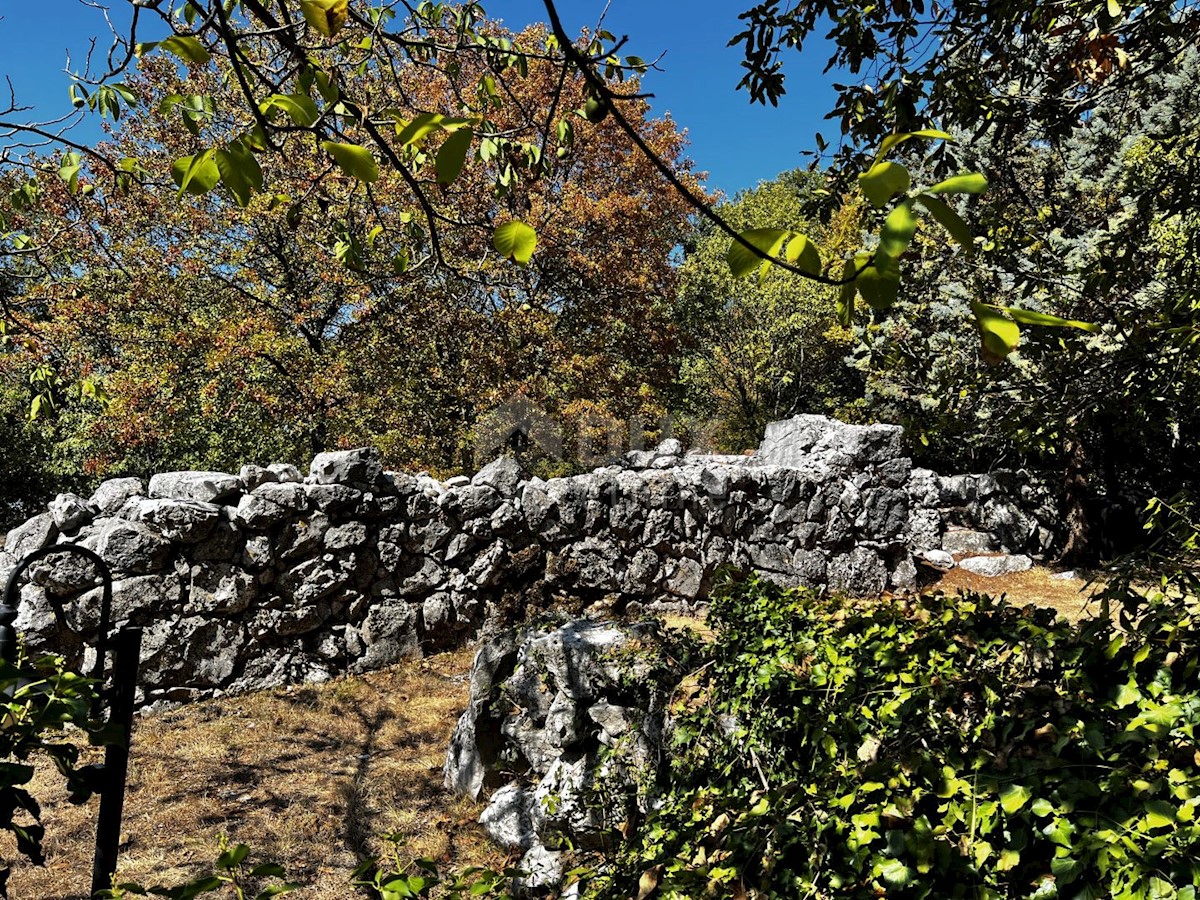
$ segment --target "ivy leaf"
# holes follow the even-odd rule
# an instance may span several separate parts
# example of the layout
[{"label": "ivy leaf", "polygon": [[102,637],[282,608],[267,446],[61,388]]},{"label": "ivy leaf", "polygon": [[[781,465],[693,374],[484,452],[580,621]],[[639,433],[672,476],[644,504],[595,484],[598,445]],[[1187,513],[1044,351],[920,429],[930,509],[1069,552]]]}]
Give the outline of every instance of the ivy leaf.
[{"label": "ivy leaf", "polygon": [[1065,886],[1078,878],[1084,867],[1080,861],[1067,857],[1056,857],[1051,860],[1050,866],[1057,885]]},{"label": "ivy leaf", "polygon": [[500,226],[495,230],[493,238],[493,246],[504,257],[521,265],[528,265],[536,248],[537,239],[536,230],[519,220],[514,220]]},{"label": "ivy leaf", "polygon": [[448,185],[454,182],[462,172],[469,149],[474,136],[473,128],[465,128],[452,133],[443,143],[436,156],[435,166],[438,182],[443,185]]},{"label": "ivy leaf", "polygon": [[1000,790],[1000,802],[1004,811],[1010,815],[1017,812],[1030,800],[1032,795],[1029,789],[1023,785],[1009,783]]},{"label": "ivy leaf", "polygon": [[963,219],[949,206],[938,198],[926,193],[918,194],[917,200],[932,214],[934,218],[948,233],[953,240],[965,249],[966,255],[972,255],[975,249],[972,235],[969,227]]},{"label": "ivy leaf", "polygon": [[346,144],[329,141],[322,141],[321,146],[334,160],[339,167],[347,174],[369,185],[378,179],[379,171],[375,160],[369,150],[359,145]]},{"label": "ivy leaf", "polygon": [[1015,349],[1019,342],[1019,327],[1016,322],[1001,315],[999,309],[993,306],[973,301],[971,305],[981,337],[984,359],[992,363],[999,362]]},{"label": "ivy leaf", "polygon": [[877,163],[867,172],[858,176],[860,189],[874,207],[882,209],[896,193],[905,193],[911,188],[911,176],[905,167],[896,163],[886,161]]},{"label": "ivy leaf", "polygon": [[1122,708],[1138,702],[1141,698],[1141,694],[1136,685],[1136,684],[1126,683],[1121,685],[1117,693],[1115,700],[1115,704],[1118,708]]},{"label": "ivy leaf", "polygon": [[939,183],[928,189],[927,193],[934,194],[950,193],[963,194],[982,194],[988,189],[988,181],[984,175],[976,172],[954,176]]},{"label": "ivy leaf", "polygon": [[[792,234],[788,231],[779,229],[761,228],[741,232],[740,237],[767,256],[777,256],[785,240]],[[733,276],[737,278],[746,277],[763,263],[764,259],[740,243],[735,241],[731,245],[727,253],[727,263]]]},{"label": "ivy leaf", "polygon": [[898,859],[890,859],[878,866],[878,874],[885,884],[893,888],[903,888],[910,884],[913,880],[914,875],[913,870]]},{"label": "ivy leaf", "polygon": [[348,19],[348,0],[300,0],[301,11],[306,21],[316,30],[325,37],[330,38],[337,34],[345,25]]},{"label": "ivy leaf", "polygon": [[1098,333],[1101,329],[1097,324],[1065,319],[1043,313],[1011,307],[999,307],[1020,324],[1053,327],[1069,327],[1079,329],[1091,333]]},{"label": "ivy leaf", "polygon": [[1150,800],[1145,803],[1146,815],[1144,820],[1146,828],[1151,829],[1174,827],[1176,823],[1176,808],[1166,800]]}]

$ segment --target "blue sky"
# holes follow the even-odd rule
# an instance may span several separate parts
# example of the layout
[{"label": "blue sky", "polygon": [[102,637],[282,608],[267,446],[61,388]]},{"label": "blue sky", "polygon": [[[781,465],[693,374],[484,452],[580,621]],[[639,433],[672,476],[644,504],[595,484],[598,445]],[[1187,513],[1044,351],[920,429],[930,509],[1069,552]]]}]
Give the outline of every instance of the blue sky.
[{"label": "blue sky", "polygon": [[[649,60],[661,56],[662,73],[650,73],[644,87],[656,95],[651,102],[657,112],[669,112],[681,127],[687,128],[697,169],[710,172],[709,186],[731,193],[805,163],[799,152],[814,148],[813,134],[820,129],[830,138],[833,132],[821,118],[835,100],[830,77],[821,73],[826,55],[818,46],[787,59],[788,93],[777,108],[751,106],[745,92],[734,90],[741,76],[739,49],[725,46],[739,28],[737,13],[751,4],[749,0],[610,0],[604,26],[618,36],[628,35],[627,52]],[[0,76],[10,76],[19,102],[35,105],[44,117],[70,111],[64,70],[69,50],[74,66],[81,67],[90,37],[106,33],[102,14],[73,0],[0,0]],[[503,19],[513,30],[544,18],[544,6],[537,0],[483,0],[489,14]],[[560,0],[558,7],[568,31],[575,32],[594,25],[606,6],[602,0]],[[77,139],[99,135],[98,124],[92,121],[75,133]],[[108,0],[115,19],[127,10],[126,0]]]}]

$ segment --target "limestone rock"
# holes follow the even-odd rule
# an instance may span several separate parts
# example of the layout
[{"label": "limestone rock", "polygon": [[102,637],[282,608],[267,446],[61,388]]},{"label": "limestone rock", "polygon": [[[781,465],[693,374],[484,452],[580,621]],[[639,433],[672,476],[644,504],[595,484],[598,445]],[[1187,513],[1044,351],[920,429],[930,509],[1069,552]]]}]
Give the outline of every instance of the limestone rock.
[{"label": "limestone rock", "polygon": [[960,560],[958,564],[961,568],[984,577],[996,577],[1028,571],[1032,566],[1032,561],[1030,557],[1022,555],[1001,555],[999,556],[980,556],[970,557]]},{"label": "limestone rock", "polygon": [[941,549],[953,554],[972,553],[987,553],[997,549],[995,538],[990,534],[985,532],[961,528],[951,528],[946,531],[942,538]]},{"label": "limestone rock", "polygon": [[323,485],[341,484],[358,488],[362,490],[370,490],[382,473],[382,467],[379,452],[371,447],[351,450],[331,452],[319,454],[311,461],[309,479],[312,484]]},{"label": "limestone rock", "polygon": [[121,519],[97,519],[90,534],[79,543],[96,552],[117,576],[150,574],[161,570],[165,565],[171,549],[169,541],[158,532],[140,523]]},{"label": "limestone rock", "polygon": [[882,592],[887,582],[888,574],[883,561],[875,551],[869,548],[860,546],[853,549],[850,553],[834,557],[830,562],[828,568],[829,585],[832,590],[837,590],[854,597],[874,596]]},{"label": "limestone rock", "polygon": [[157,499],[139,500],[136,512],[136,521],[147,524],[169,541],[181,543],[197,543],[209,537],[222,517],[221,507],[216,504],[189,500]]},{"label": "limestone rock", "polygon": [[471,484],[492,488],[502,497],[507,498],[516,496],[521,482],[524,478],[524,474],[519,463],[514,458],[507,456],[502,456],[482,468],[471,480]]},{"label": "limestone rock", "polygon": [[149,486],[149,496],[153,499],[189,500],[204,503],[220,503],[237,495],[241,489],[241,483],[238,477],[227,473],[196,471],[182,471],[156,474],[151,478]]},{"label": "limestone rock", "polygon": [[8,532],[5,544],[5,552],[13,559],[14,563],[18,563],[31,553],[53,543],[59,532],[58,528],[51,513],[47,512],[31,518],[21,525]]},{"label": "limestone rock", "polygon": [[49,512],[59,530],[65,533],[73,533],[92,521],[96,515],[96,510],[80,497],[72,493],[58,494],[49,505]]},{"label": "limestone rock", "polygon": [[915,555],[918,561],[938,571],[948,571],[954,568],[956,564],[953,555],[947,551],[934,549],[934,550],[918,550]]},{"label": "limestone rock", "polygon": [[97,510],[99,516],[107,517],[115,515],[130,498],[144,496],[146,488],[141,479],[129,477],[106,480],[100,484],[89,500],[89,504]]}]

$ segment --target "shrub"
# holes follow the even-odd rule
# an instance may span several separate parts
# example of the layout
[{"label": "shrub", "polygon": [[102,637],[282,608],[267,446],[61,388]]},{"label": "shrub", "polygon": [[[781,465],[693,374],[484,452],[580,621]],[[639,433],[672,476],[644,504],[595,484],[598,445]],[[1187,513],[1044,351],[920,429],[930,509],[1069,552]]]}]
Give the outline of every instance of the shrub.
[{"label": "shrub", "polygon": [[[67,669],[62,657],[50,656],[29,660],[22,646],[14,663],[0,659],[0,831],[8,832],[14,840],[17,852],[38,865],[44,865],[43,842],[45,830],[41,822],[41,806],[26,787],[34,775],[34,764],[41,758],[50,759],[66,780],[72,802],[86,802],[92,791],[84,772],[77,768],[80,749],[63,734],[70,726],[84,730],[93,744],[103,744],[107,736],[103,725],[89,716],[96,697],[95,682]],[[8,897],[9,860],[0,857],[0,897]]]},{"label": "shrub", "polygon": [[688,692],[686,681],[677,696],[668,778],[659,808],[589,885],[597,896],[874,897],[1193,897],[1200,882],[1198,807],[1200,803],[1200,691],[1197,631],[1188,602],[1156,596],[1123,628],[1103,614],[1074,627],[1044,609],[1020,608],[983,596],[927,596],[866,602],[820,597],[752,580],[723,584],[713,602],[714,656]]}]

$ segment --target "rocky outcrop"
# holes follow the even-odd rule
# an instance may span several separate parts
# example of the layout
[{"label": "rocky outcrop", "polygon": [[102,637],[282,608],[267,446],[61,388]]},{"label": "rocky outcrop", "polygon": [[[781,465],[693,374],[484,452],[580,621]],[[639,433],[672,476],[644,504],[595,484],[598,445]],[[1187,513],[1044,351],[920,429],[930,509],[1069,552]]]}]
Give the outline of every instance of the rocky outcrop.
[{"label": "rocky outcrop", "polygon": [[648,811],[661,754],[668,700],[687,670],[687,650],[682,638],[669,636],[654,625],[578,620],[559,626],[505,634],[481,645],[472,668],[470,701],[453,734],[444,769],[446,788],[476,799],[485,789],[491,797],[479,821],[497,844],[522,855],[517,890],[555,886],[562,878],[564,847],[599,848],[612,845],[625,822]]},{"label": "rocky outcrop", "polygon": [[[74,541],[95,551],[114,569],[114,616],[147,627],[142,675],[145,702],[186,699],[370,669],[427,648],[456,646],[490,627],[521,620],[530,607],[619,612],[702,603],[721,565],[756,571],[783,584],[835,589],[862,595],[914,587],[921,566],[945,568],[954,558],[941,550],[975,540],[1000,550],[1037,555],[1053,542],[1053,506],[1048,493],[1023,473],[944,477],[910,466],[895,426],[850,426],[814,415],[771,424],[761,451],[753,457],[693,457],[674,440],[590,473],[546,481],[527,477],[512,459],[498,459],[473,476],[448,481],[383,471],[378,454],[368,449],[319,454],[304,477],[293,465],[246,466],[238,473],[180,472],[104,482],[90,498],[62,494],[42,513],[10,532],[0,558],[0,581],[28,553],[54,542]],[[95,629],[99,593],[94,573],[77,559],[60,555],[34,566],[22,591],[20,627],[37,647],[74,649],[70,632]]]}]

